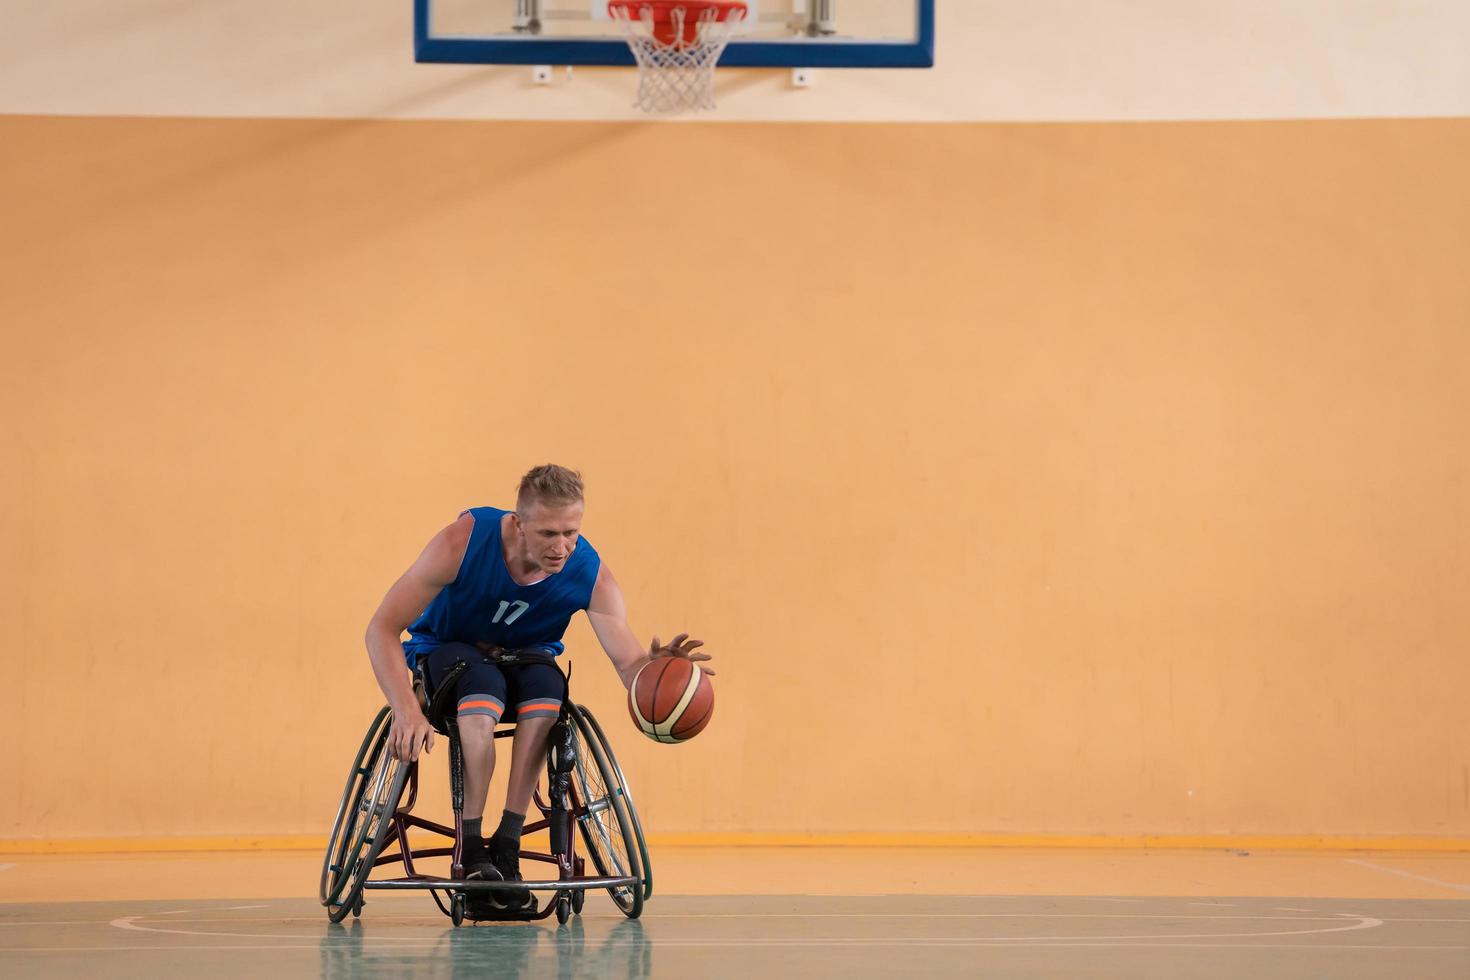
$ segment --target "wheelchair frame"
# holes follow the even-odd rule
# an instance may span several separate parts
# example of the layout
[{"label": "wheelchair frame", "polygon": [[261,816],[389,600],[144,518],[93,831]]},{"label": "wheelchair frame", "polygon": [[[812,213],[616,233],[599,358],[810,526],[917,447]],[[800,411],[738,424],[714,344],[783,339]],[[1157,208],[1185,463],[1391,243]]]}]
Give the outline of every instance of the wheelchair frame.
[{"label": "wheelchair frame", "polygon": [[[537,912],[508,911],[478,920],[535,921],[555,913],[560,923],[581,912],[587,890],[605,889],[628,918],[638,918],[653,886],[646,845],[629,789],[600,725],[586,707],[572,703],[569,694],[549,734],[547,750],[547,796],[543,798],[538,785],[532,797],[542,819],[526,823],[522,835],[548,830],[552,842],[548,853],[521,850],[521,859],[555,865],[558,877],[512,882],[463,880],[463,808],[464,760],[455,717],[445,717],[439,695],[426,715],[449,742],[453,828],[412,814],[418,795],[418,760],[404,765],[385,749],[393,712],[385,705],[373,720],[350,771],[323,863],[320,897],[332,922],[361,914],[366,890],[429,890],[439,908],[458,926],[468,918],[469,891],[554,891],[556,896]],[[413,849],[408,842],[410,827],[451,839],[453,845]],[[415,860],[448,856],[451,860],[450,877],[418,873]],[[586,860],[576,854],[574,824],[581,835],[599,875],[586,876]],[[371,880],[372,869],[398,861],[403,866],[403,877]],[[456,664],[440,683],[440,695],[448,695],[465,664]],[[615,853],[607,819],[616,822],[622,853]],[[515,727],[496,729],[494,738],[513,737]],[[587,770],[589,764],[596,767],[596,785]],[[390,843],[398,846],[392,854],[381,854]]]}]

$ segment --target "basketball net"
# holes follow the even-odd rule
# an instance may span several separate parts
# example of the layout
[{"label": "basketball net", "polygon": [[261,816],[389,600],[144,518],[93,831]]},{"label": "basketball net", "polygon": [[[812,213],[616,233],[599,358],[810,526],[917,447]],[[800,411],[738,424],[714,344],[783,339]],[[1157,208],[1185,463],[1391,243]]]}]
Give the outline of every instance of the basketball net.
[{"label": "basketball net", "polygon": [[634,105],[646,113],[667,114],[715,108],[713,85],[715,68],[736,26],[744,20],[747,10],[744,2],[702,2],[698,0],[611,0],[608,11],[620,26],[639,68],[639,86]]}]

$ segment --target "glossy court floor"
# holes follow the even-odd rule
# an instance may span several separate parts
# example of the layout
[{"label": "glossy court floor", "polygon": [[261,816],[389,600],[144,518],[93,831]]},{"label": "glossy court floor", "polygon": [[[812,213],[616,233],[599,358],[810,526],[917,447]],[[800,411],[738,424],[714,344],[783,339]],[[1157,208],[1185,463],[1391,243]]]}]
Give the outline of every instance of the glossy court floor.
[{"label": "glossy court floor", "polygon": [[658,890],[639,921],[626,920],[599,894],[572,923],[490,924],[454,929],[424,895],[374,895],[358,921],[334,927],[313,900],[317,859],[310,853],[15,855],[0,858],[0,973],[4,978],[206,976],[216,980],[238,977],[804,977],[1395,978],[1470,979],[1470,855],[1419,854],[1046,850],[667,848],[655,850]]}]

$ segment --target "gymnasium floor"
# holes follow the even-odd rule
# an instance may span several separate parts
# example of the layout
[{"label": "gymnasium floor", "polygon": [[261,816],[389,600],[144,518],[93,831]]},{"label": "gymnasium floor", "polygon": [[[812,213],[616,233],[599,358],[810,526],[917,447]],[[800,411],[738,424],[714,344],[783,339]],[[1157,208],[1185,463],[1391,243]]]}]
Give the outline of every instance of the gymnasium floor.
[{"label": "gymnasium floor", "polygon": [[333,927],[312,899],[318,859],[309,852],[15,855],[0,860],[0,976],[15,978],[76,976],[153,977],[168,973],[212,977],[570,977],[950,977],[1389,978],[1470,978],[1470,855],[1338,853],[787,848],[667,848],[654,850],[658,891],[639,921],[624,920],[603,895],[591,897],[580,921],[453,928],[424,895],[373,895],[360,921]]}]

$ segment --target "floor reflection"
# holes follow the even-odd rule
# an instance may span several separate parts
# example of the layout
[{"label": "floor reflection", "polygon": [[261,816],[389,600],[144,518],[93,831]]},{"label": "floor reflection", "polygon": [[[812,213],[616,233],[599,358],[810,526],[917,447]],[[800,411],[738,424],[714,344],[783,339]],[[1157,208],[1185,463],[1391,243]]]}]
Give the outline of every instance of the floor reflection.
[{"label": "floor reflection", "polygon": [[486,923],[454,927],[445,922],[443,926],[405,931],[401,920],[376,924],[366,912],[363,918],[347,925],[329,925],[320,943],[321,977],[325,980],[341,980],[377,977],[406,977],[455,980],[512,980],[528,976],[566,978],[595,976],[609,980],[646,980],[652,971],[652,949],[643,923],[637,920],[575,917],[565,926],[543,923]]}]

